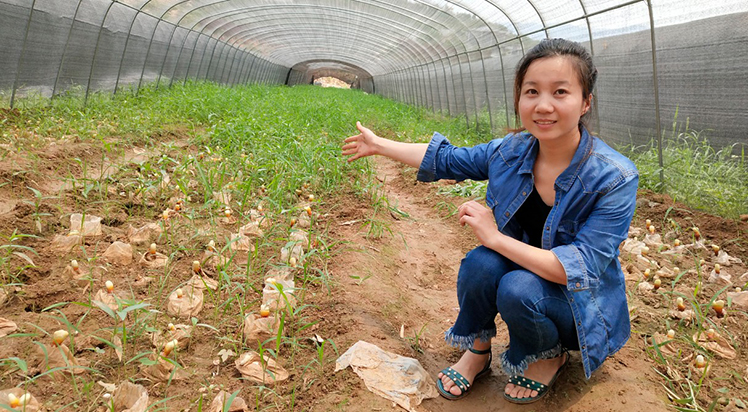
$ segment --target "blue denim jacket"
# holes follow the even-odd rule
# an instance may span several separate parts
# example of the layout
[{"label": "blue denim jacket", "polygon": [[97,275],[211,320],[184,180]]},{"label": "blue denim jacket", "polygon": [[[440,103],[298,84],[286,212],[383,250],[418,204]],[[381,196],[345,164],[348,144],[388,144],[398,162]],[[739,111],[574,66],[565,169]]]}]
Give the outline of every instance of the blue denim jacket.
[{"label": "blue denim jacket", "polygon": [[[546,221],[542,242],[543,249],[552,251],[564,267],[567,277],[567,283],[564,292],[571,306],[576,325],[586,378],[599,367],[606,358],[619,350],[628,340],[630,333],[630,323],[625,290],[625,282],[618,258],[620,244],[626,237],[634,213],[638,178],[637,169],[631,161],[582,128],[580,143],[570,165],[555,181],[555,201]],[[538,153],[538,141],[531,135],[525,132],[513,134],[470,148],[454,147],[442,134],[434,133],[417,175],[419,181],[433,181],[441,179],[472,180],[488,180],[486,203],[493,211],[499,230],[506,235],[527,242],[526,236],[513,217],[533,188],[533,167]]]}]

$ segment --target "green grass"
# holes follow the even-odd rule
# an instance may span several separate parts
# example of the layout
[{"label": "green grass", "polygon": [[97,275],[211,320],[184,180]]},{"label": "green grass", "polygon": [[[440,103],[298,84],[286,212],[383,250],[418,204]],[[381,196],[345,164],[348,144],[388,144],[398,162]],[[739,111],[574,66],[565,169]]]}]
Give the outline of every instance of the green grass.
[{"label": "green grass", "polygon": [[725,217],[736,219],[742,214],[748,213],[748,161],[744,149],[740,154],[736,154],[735,145],[718,149],[709,145],[708,138],[701,132],[689,130],[678,134],[663,142],[664,186],[661,181],[657,145],[655,140],[644,146],[629,146],[618,149],[635,162],[640,173],[640,188],[648,189],[669,194],[673,199],[690,207]]}]

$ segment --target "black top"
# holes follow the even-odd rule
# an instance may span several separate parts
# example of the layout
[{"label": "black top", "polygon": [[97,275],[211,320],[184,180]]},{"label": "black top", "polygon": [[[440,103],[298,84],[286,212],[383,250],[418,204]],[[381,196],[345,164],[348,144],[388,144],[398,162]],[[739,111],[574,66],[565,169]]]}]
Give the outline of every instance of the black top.
[{"label": "black top", "polygon": [[545,204],[533,185],[533,189],[526,200],[515,214],[518,223],[529,236],[529,244],[536,247],[541,248],[542,242],[542,237],[544,225],[548,215],[552,207]]}]

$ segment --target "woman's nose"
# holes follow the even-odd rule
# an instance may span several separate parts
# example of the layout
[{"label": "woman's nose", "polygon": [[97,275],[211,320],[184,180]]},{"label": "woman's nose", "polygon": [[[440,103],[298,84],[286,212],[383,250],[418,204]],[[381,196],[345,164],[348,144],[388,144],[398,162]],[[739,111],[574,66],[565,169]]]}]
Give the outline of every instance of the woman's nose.
[{"label": "woman's nose", "polygon": [[554,111],[553,110],[553,106],[548,97],[543,97],[541,96],[538,100],[536,106],[536,112],[546,113]]}]

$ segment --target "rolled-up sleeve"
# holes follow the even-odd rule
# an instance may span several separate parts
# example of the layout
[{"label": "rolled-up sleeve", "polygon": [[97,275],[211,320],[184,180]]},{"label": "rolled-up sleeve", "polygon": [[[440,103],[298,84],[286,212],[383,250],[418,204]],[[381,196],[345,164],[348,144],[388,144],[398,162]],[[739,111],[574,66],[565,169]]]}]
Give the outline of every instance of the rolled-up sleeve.
[{"label": "rolled-up sleeve", "polygon": [[446,137],[438,133],[434,133],[418,171],[417,180],[425,182],[430,182],[442,179],[453,179],[459,181],[467,179],[478,180],[488,180],[488,164],[491,157],[495,152],[502,139],[497,139],[487,143],[468,148],[453,146]]},{"label": "rolled-up sleeve", "polygon": [[596,286],[600,276],[617,256],[620,244],[627,236],[630,223],[633,217],[636,203],[636,193],[638,185],[638,176],[635,172],[623,179],[621,183],[598,199],[592,211],[570,244],[557,246],[551,249],[564,268],[567,278],[567,287],[570,291],[587,289]]}]

